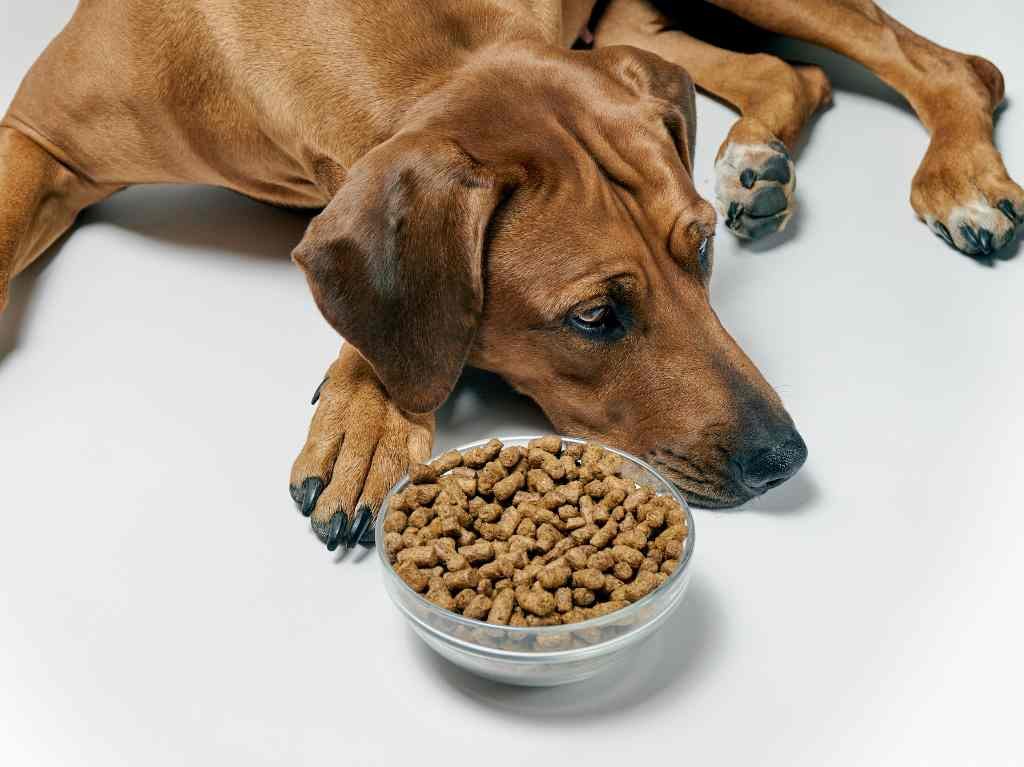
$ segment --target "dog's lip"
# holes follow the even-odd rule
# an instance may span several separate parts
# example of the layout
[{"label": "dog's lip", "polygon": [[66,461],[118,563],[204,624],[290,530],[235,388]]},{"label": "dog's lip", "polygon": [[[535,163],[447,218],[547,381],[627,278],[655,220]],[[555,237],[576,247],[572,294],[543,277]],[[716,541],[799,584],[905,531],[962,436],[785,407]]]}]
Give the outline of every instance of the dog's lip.
[{"label": "dog's lip", "polygon": [[763,493],[754,493],[744,496],[737,495],[729,498],[715,498],[698,493],[676,485],[687,501],[698,508],[711,509],[726,509],[738,507],[757,497]]},{"label": "dog's lip", "polygon": [[673,479],[671,475],[679,473],[678,469],[669,462],[656,456],[649,456],[648,461],[657,469],[667,475],[666,480],[677,487],[687,501],[698,508],[711,509],[725,509],[737,507],[759,496],[769,489],[771,485],[756,489],[744,487],[730,487],[728,492],[715,488],[719,495],[713,496],[688,487]]}]

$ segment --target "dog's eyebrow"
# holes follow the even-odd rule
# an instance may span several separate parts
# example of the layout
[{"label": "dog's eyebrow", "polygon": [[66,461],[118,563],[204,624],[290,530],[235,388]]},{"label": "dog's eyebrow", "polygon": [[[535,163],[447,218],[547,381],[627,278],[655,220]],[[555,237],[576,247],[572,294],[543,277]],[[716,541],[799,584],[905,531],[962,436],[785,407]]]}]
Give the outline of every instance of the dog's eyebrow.
[{"label": "dog's eyebrow", "polygon": [[547,317],[553,320],[559,320],[575,307],[587,302],[608,296],[618,301],[625,301],[640,291],[640,280],[633,274],[626,271],[604,275],[595,275],[571,285],[568,291],[560,291],[548,305],[541,307],[541,312]]}]

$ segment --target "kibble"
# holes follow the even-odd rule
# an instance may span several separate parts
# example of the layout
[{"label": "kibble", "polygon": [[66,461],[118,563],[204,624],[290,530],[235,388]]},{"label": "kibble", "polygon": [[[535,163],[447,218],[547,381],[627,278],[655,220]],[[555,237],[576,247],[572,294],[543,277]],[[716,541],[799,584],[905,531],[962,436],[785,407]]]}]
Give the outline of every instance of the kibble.
[{"label": "kibble", "polygon": [[385,550],[398,576],[433,603],[469,618],[498,625],[547,626],[575,623],[611,613],[651,593],[675,571],[683,554],[688,533],[685,510],[674,500],[622,477],[620,456],[595,444],[566,443],[556,435],[531,440],[528,447],[505,446],[497,439],[462,453],[451,450],[430,463],[413,465],[409,472],[410,484],[393,498],[383,525]]}]

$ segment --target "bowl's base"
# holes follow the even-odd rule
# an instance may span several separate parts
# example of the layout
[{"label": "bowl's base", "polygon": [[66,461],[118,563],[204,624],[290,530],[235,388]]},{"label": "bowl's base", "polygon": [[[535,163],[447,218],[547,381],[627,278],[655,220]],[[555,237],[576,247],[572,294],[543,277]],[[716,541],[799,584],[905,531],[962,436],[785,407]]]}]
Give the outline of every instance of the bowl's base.
[{"label": "bowl's base", "polygon": [[477,676],[500,683],[526,687],[553,687],[584,681],[611,668],[622,660],[622,653],[614,652],[573,661],[553,663],[548,662],[508,661],[491,657],[485,658],[460,650],[413,625],[414,630],[430,648],[451,663]]}]

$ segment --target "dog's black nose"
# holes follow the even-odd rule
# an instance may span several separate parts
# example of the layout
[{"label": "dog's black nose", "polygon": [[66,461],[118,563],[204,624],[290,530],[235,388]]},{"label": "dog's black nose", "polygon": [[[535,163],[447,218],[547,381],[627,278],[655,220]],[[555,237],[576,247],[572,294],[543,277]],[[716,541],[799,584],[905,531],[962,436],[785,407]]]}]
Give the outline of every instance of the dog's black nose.
[{"label": "dog's black nose", "polygon": [[799,433],[794,429],[789,429],[782,439],[766,447],[762,446],[736,457],[740,482],[753,491],[759,493],[776,486],[793,476],[803,465],[807,457],[807,447]]}]

